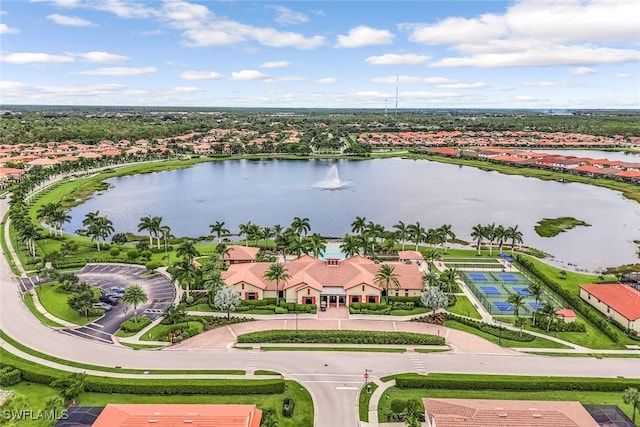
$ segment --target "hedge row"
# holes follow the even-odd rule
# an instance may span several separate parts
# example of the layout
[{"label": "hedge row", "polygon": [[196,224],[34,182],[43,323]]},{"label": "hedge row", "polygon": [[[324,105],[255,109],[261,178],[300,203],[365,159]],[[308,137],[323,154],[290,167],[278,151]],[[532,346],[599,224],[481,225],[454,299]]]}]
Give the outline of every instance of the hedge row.
[{"label": "hedge row", "polygon": [[17,384],[21,381],[22,377],[21,371],[12,367],[8,366],[0,369],[0,386],[11,386]]},{"label": "hedge row", "polygon": [[[169,381],[162,379],[143,379],[115,378],[91,376],[87,376],[84,384],[85,392],[142,394],[149,395],[205,394],[230,395],[279,394],[285,392],[285,382],[281,380],[229,380],[173,379]],[[68,374],[67,372],[31,363],[2,351],[2,369],[8,369],[20,373],[23,381],[38,383],[48,385],[55,380]]]},{"label": "hedge row", "polygon": [[388,344],[411,345],[442,345],[446,342],[443,337],[418,333],[402,332],[353,331],[349,330],[343,330],[339,331],[331,330],[305,330],[296,332],[285,330],[273,330],[269,331],[263,331],[244,334],[237,337],[237,343],[310,343],[333,344],[339,343],[358,344]]},{"label": "hedge row", "polygon": [[466,390],[494,390],[525,391],[549,391],[553,390],[582,391],[617,392],[635,385],[633,380],[617,379],[606,379],[606,380],[590,378],[548,377],[503,377],[487,376],[483,379],[481,375],[473,375],[468,377],[458,376],[454,378],[443,376],[427,376],[408,375],[396,377],[396,387],[403,389],[443,389]]},{"label": "hedge row", "polygon": [[602,332],[614,342],[619,342],[619,336],[600,312],[594,309],[582,300],[579,295],[572,293],[553,280],[550,279],[538,270],[536,265],[519,254],[516,254],[516,260],[519,264],[527,269],[531,274],[535,276],[546,286],[551,289],[559,295],[574,309],[584,316]]},{"label": "hedge row", "polygon": [[535,336],[523,332],[515,331],[496,326],[479,321],[469,319],[449,313],[445,313],[446,320],[453,320],[457,322],[474,328],[491,335],[505,339],[522,342],[529,342],[534,340]]}]

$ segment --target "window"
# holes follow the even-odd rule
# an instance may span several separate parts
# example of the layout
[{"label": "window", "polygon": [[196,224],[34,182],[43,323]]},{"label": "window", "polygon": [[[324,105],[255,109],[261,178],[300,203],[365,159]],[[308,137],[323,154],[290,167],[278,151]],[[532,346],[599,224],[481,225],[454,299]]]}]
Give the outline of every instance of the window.
[{"label": "window", "polygon": [[359,296],[357,295],[352,295],[351,298],[351,302],[354,303],[358,303],[359,301]]},{"label": "window", "polygon": [[283,290],[279,290],[278,293],[278,297],[280,298],[284,298],[284,292]]},{"label": "window", "polygon": [[407,290],[405,290],[405,295],[403,296],[408,297],[409,297],[409,291]]},{"label": "window", "polygon": [[370,295],[367,298],[367,302],[370,303],[376,303],[376,296]]},{"label": "window", "polygon": [[257,293],[255,292],[250,292],[248,293],[247,294],[247,299],[250,300],[257,300]]}]

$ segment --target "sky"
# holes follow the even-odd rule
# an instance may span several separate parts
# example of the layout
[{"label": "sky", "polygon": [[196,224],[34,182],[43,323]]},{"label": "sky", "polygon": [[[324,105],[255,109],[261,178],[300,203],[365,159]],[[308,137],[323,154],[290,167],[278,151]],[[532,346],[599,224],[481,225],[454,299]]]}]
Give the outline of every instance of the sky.
[{"label": "sky", "polygon": [[291,108],[389,108],[482,108],[580,109],[585,108],[640,109],[640,2],[636,0],[382,1],[326,1],[64,0],[2,0],[0,7],[0,104],[174,106]]}]

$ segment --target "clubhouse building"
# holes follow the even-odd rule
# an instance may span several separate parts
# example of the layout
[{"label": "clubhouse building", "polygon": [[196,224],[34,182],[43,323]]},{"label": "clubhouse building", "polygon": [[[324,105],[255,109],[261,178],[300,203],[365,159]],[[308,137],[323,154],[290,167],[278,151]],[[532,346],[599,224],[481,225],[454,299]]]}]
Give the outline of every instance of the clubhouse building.
[{"label": "clubhouse building", "polygon": [[[289,303],[308,304],[319,304],[324,301],[328,306],[335,307],[347,306],[354,302],[378,303],[386,294],[386,284],[376,282],[375,277],[382,264],[378,264],[367,258],[355,256],[341,260],[334,259],[322,260],[305,255],[285,264],[286,273],[291,277],[287,281],[276,284],[265,279],[264,275],[272,263],[266,262],[238,263],[230,265],[227,271],[223,272],[222,278],[226,284],[239,292],[243,300],[255,300],[279,297]],[[419,297],[424,288],[421,271],[418,263],[406,262],[390,262],[399,281],[399,288],[392,283],[389,288],[389,296]]]},{"label": "clubhouse building", "polygon": [[580,296],[584,300],[611,319],[619,324],[624,328],[640,333],[640,291],[629,285],[613,283],[611,284],[589,284],[580,286]]}]

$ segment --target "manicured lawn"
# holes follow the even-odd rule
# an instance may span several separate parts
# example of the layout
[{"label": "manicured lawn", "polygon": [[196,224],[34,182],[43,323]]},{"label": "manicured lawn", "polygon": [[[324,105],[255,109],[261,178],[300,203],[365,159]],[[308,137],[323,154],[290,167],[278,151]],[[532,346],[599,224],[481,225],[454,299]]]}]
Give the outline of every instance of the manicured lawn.
[{"label": "manicured lawn", "polygon": [[135,350],[152,350],[157,349],[164,348],[164,346],[153,345],[139,344],[123,342],[120,342],[121,345],[131,348]]},{"label": "manicured lawn", "polygon": [[572,217],[560,217],[558,218],[544,218],[537,223],[534,227],[537,234],[542,237],[552,237],[578,226],[590,226],[590,224]]},{"label": "manicured lawn", "polygon": [[380,421],[386,420],[386,414],[390,412],[390,402],[395,399],[405,400],[417,398],[420,402],[420,409],[424,410],[421,399],[429,397],[434,398],[486,399],[515,400],[528,400],[543,401],[547,400],[560,401],[578,401],[583,404],[610,404],[619,406],[630,418],[632,409],[630,405],[625,404],[622,399],[622,392],[596,392],[572,391],[512,391],[480,390],[404,389],[399,389],[391,386],[384,394],[380,400],[378,411],[378,416]]},{"label": "manicured lawn", "polygon": [[24,299],[25,303],[33,315],[42,323],[48,326],[55,327],[62,327],[64,326],[44,316],[41,312],[37,310],[33,302],[33,296],[29,293],[24,293]]},{"label": "manicured lawn", "polygon": [[456,296],[456,305],[447,308],[447,311],[457,314],[477,319],[481,319],[481,316],[477,310],[466,296]]},{"label": "manicured lawn", "polygon": [[528,348],[570,348],[563,345],[552,341],[537,337],[533,341],[525,342],[515,341],[497,337],[466,325],[460,323],[454,320],[448,320],[444,322],[444,326],[473,334],[496,344],[501,340],[501,347]]},{"label": "manicured lawn", "polygon": [[36,287],[36,292],[41,303],[47,311],[60,319],[79,325],[84,325],[92,322],[101,317],[99,316],[91,317],[87,318],[81,315],[70,307],[67,302],[71,294],[59,292],[56,289],[61,285],[57,282],[52,282]]},{"label": "manicured lawn", "polygon": [[384,353],[405,353],[407,349],[401,348],[370,347],[313,347],[301,346],[299,347],[295,346],[279,347],[261,346],[261,351],[321,351],[344,352],[361,352]]},{"label": "manicured lawn", "polygon": [[[3,410],[15,411],[28,410],[33,412],[35,418],[40,410],[45,410],[47,401],[58,396],[58,392],[54,389],[45,385],[33,383],[22,382],[13,386],[2,388],[12,391],[16,398],[16,405],[11,407],[3,407]],[[24,419],[7,420],[4,416],[0,425],[8,427],[48,427],[52,424],[52,420],[37,419],[32,419],[29,415]],[[12,414],[9,411],[7,415]],[[58,409],[62,411],[62,407]]]},{"label": "manicured lawn", "polygon": [[359,420],[365,422],[369,422],[368,409],[370,400],[373,393],[379,386],[373,382],[369,383],[370,392],[371,393],[367,392],[366,386],[362,388],[359,395]]},{"label": "manicured lawn", "polygon": [[[169,331],[176,325],[168,325],[158,324],[152,328],[139,339],[142,341],[168,341],[168,337]],[[190,322],[185,322],[180,325],[184,325],[185,329],[188,327],[194,327],[194,326],[198,329],[198,333],[202,333],[203,329],[202,323],[195,321]]]},{"label": "manicured lawn", "polygon": [[8,214],[2,219],[2,225],[0,228],[0,246],[2,249],[2,251],[8,262],[12,272],[15,275],[19,277],[20,273],[15,264],[13,257],[9,256],[10,251],[9,251],[5,237],[5,226],[6,226],[5,222]]},{"label": "manicured lawn", "polygon": [[[108,403],[126,403],[131,404],[154,403],[169,403],[176,404],[180,403],[203,404],[255,404],[262,410],[272,409],[279,427],[313,427],[314,409],[310,394],[299,383],[292,381],[286,381],[286,390],[284,394],[270,395],[243,395],[239,396],[203,395],[186,396],[182,395],[164,396],[148,396],[125,394],[111,394],[83,393],[80,397],[80,404],[90,406],[102,406]],[[282,401],[287,398],[293,399],[295,406],[293,418],[282,417]]]},{"label": "manicured lawn", "polygon": [[600,359],[605,358],[640,358],[640,351],[635,354],[624,354],[602,353],[567,353],[545,352],[527,352],[528,354],[545,356],[566,357],[583,357]]},{"label": "manicured lawn", "polygon": [[420,314],[424,314],[432,311],[431,310],[431,309],[423,307],[418,307],[411,310],[392,310],[390,314],[392,316],[406,316]]}]

